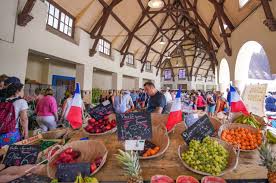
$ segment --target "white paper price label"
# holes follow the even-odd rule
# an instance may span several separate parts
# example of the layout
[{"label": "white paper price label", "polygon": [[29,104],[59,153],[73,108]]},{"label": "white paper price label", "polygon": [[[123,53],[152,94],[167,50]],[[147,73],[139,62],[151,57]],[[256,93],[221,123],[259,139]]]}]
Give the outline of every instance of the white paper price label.
[{"label": "white paper price label", "polygon": [[106,106],[110,104],[110,102],[111,101],[107,100],[103,102],[102,101],[103,106]]},{"label": "white paper price label", "polygon": [[125,150],[133,150],[140,151],[144,150],[145,140],[126,140],[125,143]]}]

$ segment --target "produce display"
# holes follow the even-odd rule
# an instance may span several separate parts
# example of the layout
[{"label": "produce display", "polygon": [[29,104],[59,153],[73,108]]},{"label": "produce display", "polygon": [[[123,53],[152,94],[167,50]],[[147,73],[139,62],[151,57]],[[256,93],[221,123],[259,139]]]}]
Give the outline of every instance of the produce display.
[{"label": "produce display", "polygon": [[185,152],[182,153],[181,156],[184,162],[194,169],[200,171],[208,173],[214,175],[218,175],[223,171],[225,170],[228,164],[228,162],[229,152],[221,145],[215,140],[210,138],[211,137],[205,137],[202,142],[196,140],[192,140],[189,145],[189,149]]},{"label": "produce display", "polygon": [[116,121],[115,119],[111,120],[110,120],[108,115],[104,116],[104,118],[97,121],[93,118],[89,119],[88,121],[88,125],[84,128],[86,132],[90,133],[94,134],[92,133],[100,134],[98,133],[103,133],[108,131],[111,130],[116,127]]},{"label": "produce display", "polygon": [[165,175],[154,175],[156,176],[152,176],[151,179],[151,183],[174,183],[174,180],[171,178]]},{"label": "produce display", "polygon": [[58,157],[54,162],[54,164],[55,166],[62,163],[75,163],[78,158],[80,157],[81,153],[79,151],[75,151],[71,148],[68,148],[66,149],[58,155]]},{"label": "produce display", "polygon": [[236,119],[235,119],[234,123],[247,124],[256,128],[261,128],[262,126],[259,121],[256,120],[254,116],[250,114],[251,115],[245,116],[247,115],[242,115],[240,116]]},{"label": "produce display", "polygon": [[146,157],[152,156],[156,154],[160,151],[160,147],[158,146],[157,146],[151,142],[147,140],[146,139],[144,149],[143,151],[139,151],[139,156]]},{"label": "produce display", "polygon": [[201,183],[226,183],[226,182],[223,178],[211,176],[206,176],[201,179]]},{"label": "produce display", "polygon": [[250,130],[246,128],[239,128],[241,127],[234,129],[226,129],[222,131],[221,137],[224,141],[228,142],[233,145],[239,145],[240,149],[243,150],[253,150],[260,146],[262,142],[262,134],[260,129],[257,133],[255,133]]},{"label": "produce display", "polygon": [[43,151],[49,147],[57,143],[53,141],[47,141],[41,140],[40,143],[40,147],[41,151]]},{"label": "produce display", "polygon": [[272,131],[268,129],[266,135],[267,141],[272,144],[276,144],[276,136]]},{"label": "produce display", "polygon": [[133,151],[127,152],[125,152],[119,149],[119,153],[115,155],[122,168],[124,173],[128,178],[128,183],[143,183],[143,178],[141,175],[141,171],[138,154],[137,153]]},{"label": "produce display", "polygon": [[[77,176],[75,181],[73,182],[76,183],[99,183],[99,181],[94,177],[84,177],[84,178],[80,175],[78,176]],[[58,180],[59,179],[51,179],[53,180],[49,183],[59,183]]]},{"label": "produce display", "polygon": [[92,163],[91,161],[90,167],[90,171],[91,173],[95,172],[100,165],[101,165],[103,158],[101,157],[97,157]]},{"label": "produce display", "polygon": [[261,161],[261,165],[266,167],[266,168],[268,171],[267,175],[268,181],[268,182],[272,183],[276,183],[276,158],[275,154],[272,150],[270,145],[267,143],[263,143],[265,144],[262,144],[258,150],[259,150],[260,157]]},{"label": "produce display", "polygon": [[178,178],[177,176],[176,183],[199,183],[199,181],[195,178],[191,176],[179,176]]}]

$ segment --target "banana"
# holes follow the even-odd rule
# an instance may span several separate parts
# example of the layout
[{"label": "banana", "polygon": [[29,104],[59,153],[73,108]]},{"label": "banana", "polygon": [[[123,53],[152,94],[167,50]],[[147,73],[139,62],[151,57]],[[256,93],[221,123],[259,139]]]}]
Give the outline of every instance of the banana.
[{"label": "banana", "polygon": [[85,183],[99,183],[97,179],[94,177],[85,177],[84,180]]},{"label": "banana", "polygon": [[75,182],[73,183],[84,183],[84,179],[82,178],[81,174],[77,176]]},{"label": "banana", "polygon": [[274,134],[269,130],[267,130],[267,135],[266,135],[269,143],[271,143],[275,144],[276,142],[276,136],[274,136]]}]

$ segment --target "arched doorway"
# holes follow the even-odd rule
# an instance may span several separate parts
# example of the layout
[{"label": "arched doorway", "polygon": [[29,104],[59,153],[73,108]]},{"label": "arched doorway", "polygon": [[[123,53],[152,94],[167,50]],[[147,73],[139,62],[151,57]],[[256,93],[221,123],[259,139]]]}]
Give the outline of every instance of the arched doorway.
[{"label": "arched doorway", "polygon": [[224,57],[221,61],[219,69],[219,88],[221,92],[225,93],[227,88],[229,88],[230,82],[230,72],[228,63],[226,59]]},{"label": "arched doorway", "polygon": [[272,75],[270,71],[270,67],[267,55],[266,55],[265,51],[262,46],[262,45],[255,41],[248,41],[241,47],[237,56],[237,58],[235,68],[235,79],[236,85],[242,92],[245,85],[246,84],[268,80],[272,80]]}]

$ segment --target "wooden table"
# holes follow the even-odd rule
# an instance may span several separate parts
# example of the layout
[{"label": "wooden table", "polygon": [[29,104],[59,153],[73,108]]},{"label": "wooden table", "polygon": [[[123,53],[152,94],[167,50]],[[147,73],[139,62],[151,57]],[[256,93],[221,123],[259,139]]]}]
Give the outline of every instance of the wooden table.
[{"label": "wooden table", "polygon": [[[170,138],[170,145],[164,156],[156,159],[150,160],[141,160],[140,162],[142,170],[142,175],[145,180],[150,180],[151,176],[159,174],[167,175],[175,179],[180,175],[190,175],[195,177],[200,180],[202,176],[194,173],[185,168],[181,162],[178,156],[177,150],[179,145],[185,144],[180,134],[184,131],[184,125],[177,125],[177,129],[173,133],[169,134]],[[124,176],[120,167],[117,161],[113,155],[117,153],[117,149],[123,149],[122,143],[117,140],[117,133],[103,136],[89,136],[89,139],[98,140],[103,142],[106,146],[108,150],[108,157],[106,162],[102,169],[94,176],[101,181],[126,181],[126,177]],[[238,168],[232,172],[227,173],[223,178],[228,179],[267,179],[267,172],[265,168],[258,165],[259,161],[258,152],[254,152],[246,153],[241,151]],[[84,137],[88,137],[84,133],[80,131],[73,136],[70,141],[77,140]]]}]

